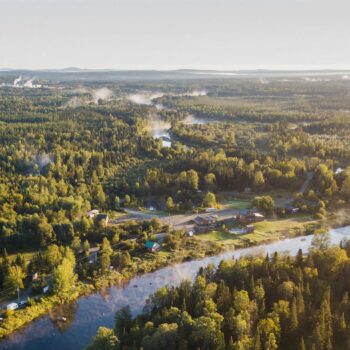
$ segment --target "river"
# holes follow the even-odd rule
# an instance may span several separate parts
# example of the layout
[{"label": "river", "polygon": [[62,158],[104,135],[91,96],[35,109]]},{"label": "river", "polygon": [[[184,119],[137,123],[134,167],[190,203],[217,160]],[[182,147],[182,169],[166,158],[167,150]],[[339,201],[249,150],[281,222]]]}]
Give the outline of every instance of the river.
[{"label": "river", "polygon": [[[134,316],[141,312],[148,296],[164,285],[177,286],[184,279],[194,280],[199,268],[212,263],[217,266],[222,259],[247,255],[263,254],[277,252],[288,252],[295,255],[300,247],[306,253],[312,243],[312,236],[307,236],[282,240],[270,244],[223,253],[217,256],[207,257],[200,260],[191,261],[166,267],[151,273],[144,274],[131,279],[129,283],[123,286],[114,286],[94,294],[81,298],[74,302],[58,308],[49,315],[39,318],[1,342],[0,349],[22,350],[77,350],[82,349],[91,342],[91,338],[95,335],[99,326],[113,327],[115,312],[123,306],[129,305]],[[331,239],[333,244],[338,244],[345,238],[350,238],[350,226],[331,230]],[[63,315],[67,317],[67,321],[61,324],[54,320]]]}]

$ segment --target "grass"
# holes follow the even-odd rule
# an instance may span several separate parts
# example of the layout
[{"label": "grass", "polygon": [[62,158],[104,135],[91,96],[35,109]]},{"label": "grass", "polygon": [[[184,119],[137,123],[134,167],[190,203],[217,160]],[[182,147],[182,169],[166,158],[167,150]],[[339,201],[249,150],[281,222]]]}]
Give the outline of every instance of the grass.
[{"label": "grass", "polygon": [[233,199],[229,200],[223,201],[223,204],[226,206],[231,207],[229,208],[240,210],[247,209],[251,208],[251,200],[245,199]]},{"label": "grass", "polygon": [[215,230],[208,233],[200,234],[196,236],[199,240],[212,242],[219,243],[223,243],[226,245],[233,245],[239,241],[239,237],[225,232],[221,230]]},{"label": "grass", "polygon": [[254,224],[256,230],[252,233],[240,235],[234,235],[226,232],[220,229],[206,233],[197,235],[196,237],[203,242],[212,242],[228,248],[235,246],[239,247],[248,243],[251,244],[260,244],[281,238],[285,236],[291,237],[300,235],[305,232],[305,225],[316,222],[308,216],[304,215],[297,215],[297,216],[275,219],[268,220]]}]

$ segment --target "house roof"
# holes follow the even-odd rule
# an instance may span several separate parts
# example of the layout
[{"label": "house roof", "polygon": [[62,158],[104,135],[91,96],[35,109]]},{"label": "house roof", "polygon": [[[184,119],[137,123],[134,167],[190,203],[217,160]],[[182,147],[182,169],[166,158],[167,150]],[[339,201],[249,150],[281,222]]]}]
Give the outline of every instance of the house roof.
[{"label": "house roof", "polygon": [[160,245],[156,242],[155,242],[148,240],[147,242],[146,240],[145,246],[147,249],[151,249],[155,247],[157,247]]},{"label": "house roof", "polygon": [[248,217],[263,218],[264,218],[264,215],[260,213],[254,212],[255,213],[251,213],[247,215]]},{"label": "house roof", "polygon": [[99,212],[99,210],[97,209],[93,209],[89,211],[88,214],[98,214]]}]

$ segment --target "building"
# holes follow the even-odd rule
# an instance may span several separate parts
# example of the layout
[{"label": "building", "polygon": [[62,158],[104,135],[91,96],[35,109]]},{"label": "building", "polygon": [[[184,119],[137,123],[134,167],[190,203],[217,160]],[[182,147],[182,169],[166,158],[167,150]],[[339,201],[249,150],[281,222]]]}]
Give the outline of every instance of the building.
[{"label": "building", "polygon": [[160,245],[156,242],[154,242],[149,240],[147,241],[146,241],[145,245],[144,245],[147,250],[151,252],[156,252],[160,249]]},{"label": "building", "polygon": [[99,214],[99,210],[97,209],[92,209],[94,210],[90,210],[87,214],[87,215],[89,218],[93,218],[97,215]]},{"label": "building", "polygon": [[109,218],[108,214],[104,214],[100,213],[102,214],[97,214],[96,217],[95,221],[96,220],[97,222],[101,222],[105,225],[107,225],[109,220]]},{"label": "building", "polygon": [[18,309],[19,305],[17,303],[13,302],[11,303],[6,306],[6,310],[14,310]]},{"label": "building", "polygon": [[236,220],[237,222],[245,224],[250,223],[260,222],[265,220],[265,216],[263,214],[256,212],[248,212],[244,214],[239,214],[236,216]]},{"label": "building", "polygon": [[211,215],[207,216],[197,216],[193,221],[196,225],[203,226],[207,226],[215,224],[217,222],[218,216],[216,215]]}]

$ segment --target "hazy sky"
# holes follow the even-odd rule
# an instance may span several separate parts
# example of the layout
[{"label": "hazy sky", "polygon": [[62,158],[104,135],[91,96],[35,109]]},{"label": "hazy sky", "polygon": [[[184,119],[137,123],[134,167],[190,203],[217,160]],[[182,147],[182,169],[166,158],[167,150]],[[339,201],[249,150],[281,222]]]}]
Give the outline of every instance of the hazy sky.
[{"label": "hazy sky", "polygon": [[212,68],[217,69],[285,67],[334,67],[350,67],[350,0],[68,0],[0,0],[0,67],[23,68],[60,68],[71,66],[90,68],[140,69],[145,68],[159,69],[170,68]]}]

